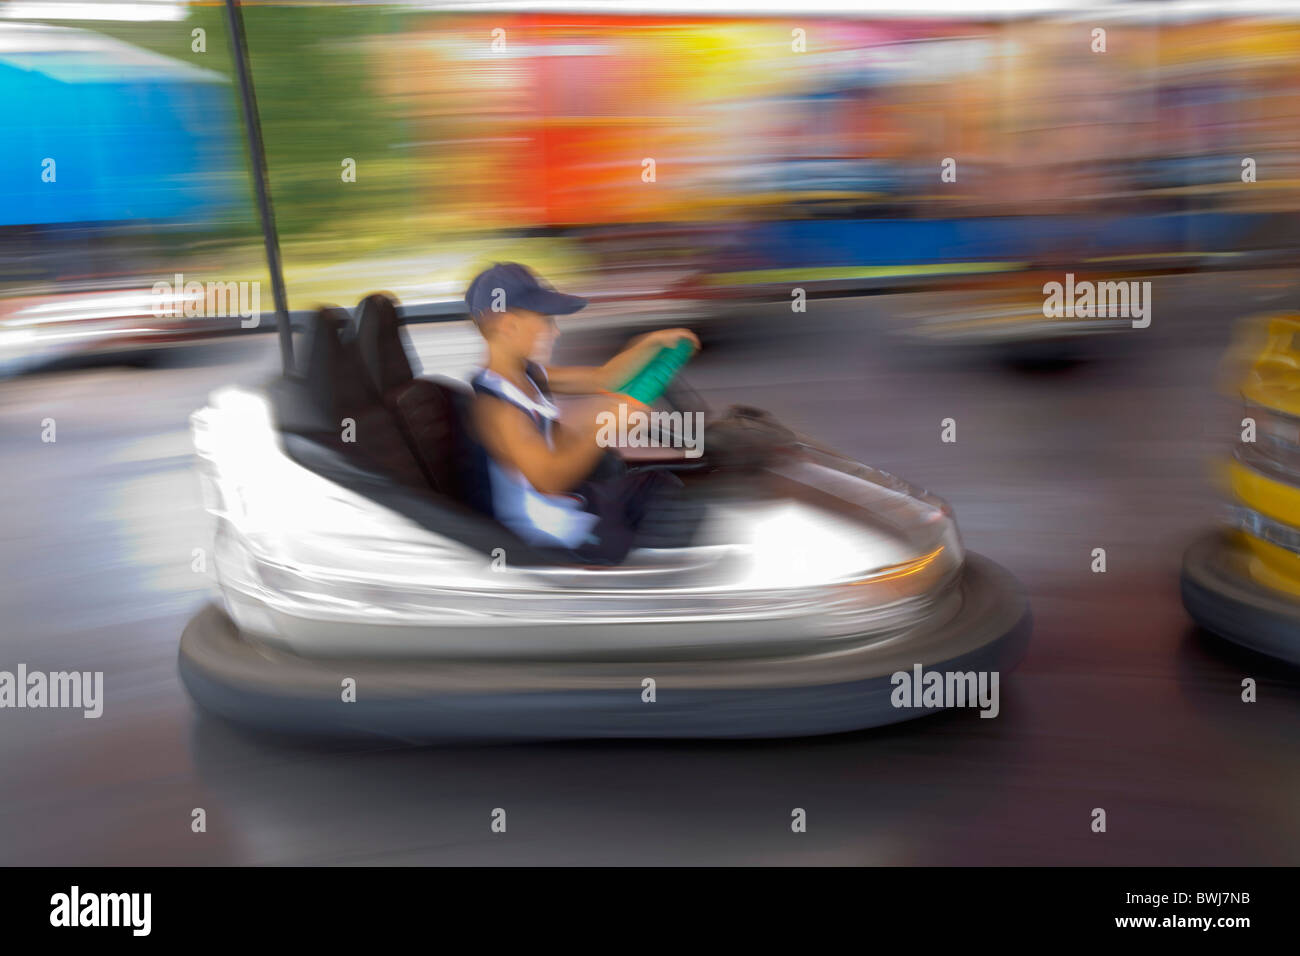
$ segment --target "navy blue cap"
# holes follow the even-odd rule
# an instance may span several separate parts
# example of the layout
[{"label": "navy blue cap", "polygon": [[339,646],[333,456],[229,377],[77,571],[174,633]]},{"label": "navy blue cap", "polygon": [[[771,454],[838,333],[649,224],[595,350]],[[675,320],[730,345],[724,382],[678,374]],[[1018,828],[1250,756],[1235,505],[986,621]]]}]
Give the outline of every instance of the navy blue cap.
[{"label": "navy blue cap", "polygon": [[526,267],[518,263],[497,263],[481,272],[471,283],[465,295],[465,301],[472,317],[493,313],[494,300],[498,305],[497,311],[524,309],[548,315],[567,315],[578,311],[588,305],[585,298],[561,293],[552,288]]}]

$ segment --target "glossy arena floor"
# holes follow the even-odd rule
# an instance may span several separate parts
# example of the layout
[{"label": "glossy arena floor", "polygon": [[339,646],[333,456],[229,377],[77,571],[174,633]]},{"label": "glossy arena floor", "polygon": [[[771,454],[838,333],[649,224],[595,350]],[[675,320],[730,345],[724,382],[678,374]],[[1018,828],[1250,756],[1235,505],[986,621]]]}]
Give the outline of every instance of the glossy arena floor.
[{"label": "glossy arena floor", "polygon": [[[604,743],[463,748],[305,747],[256,738],[197,717],[176,676],[175,646],[184,623],[205,601],[210,584],[191,570],[192,550],[209,544],[190,459],[186,417],[217,384],[263,380],[277,361],[274,335],[253,335],[178,353],[157,367],[99,367],[41,373],[0,383],[3,531],[0,547],[1,668],[104,670],[106,705],[99,720],[70,711],[0,710],[0,864],[585,863],[999,863],[1286,864],[1300,856],[1300,675],[1194,632],[1178,601],[1181,550],[1212,521],[1218,501],[1207,467],[1231,435],[1238,410],[1213,387],[1234,318],[1283,305],[1263,275],[1179,277],[1156,282],[1153,327],[1084,365],[1023,372],[976,356],[916,351],[890,336],[891,297],[813,301],[806,316],[755,313],[753,336],[707,350],[684,375],[717,408],[735,400],[759,405],[830,445],[937,492],[954,506],[967,545],[1008,566],[1028,588],[1036,624],[1026,663],[1002,681],[1001,715],[993,721],[960,711],[873,731],[827,738],[749,743]],[[413,335],[430,371],[472,359],[467,329],[423,325]],[[940,443],[939,422],[956,418],[958,442]],[[1240,701],[1242,678],[1257,679],[1258,703]],[[56,418],[58,442],[40,442],[41,419]],[[490,832],[491,811],[507,809],[507,833]],[[790,832],[794,807],[807,810],[807,833]],[[1091,573],[1091,552],[1106,548],[1107,573]],[[1092,809],[1107,810],[1107,833],[1091,832]],[[191,812],[206,810],[206,833],[191,832]]]}]

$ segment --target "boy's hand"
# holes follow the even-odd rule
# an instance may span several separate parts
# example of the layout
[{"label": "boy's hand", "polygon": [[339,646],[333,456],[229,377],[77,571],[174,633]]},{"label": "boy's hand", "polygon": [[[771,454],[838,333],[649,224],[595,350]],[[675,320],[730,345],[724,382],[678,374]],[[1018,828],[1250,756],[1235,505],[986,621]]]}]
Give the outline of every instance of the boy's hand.
[{"label": "boy's hand", "polygon": [[667,348],[674,348],[681,340],[685,339],[691,342],[695,350],[699,350],[701,346],[698,338],[694,332],[685,328],[659,330],[646,335],[646,341],[651,342],[657,346]]},{"label": "boy's hand", "polygon": [[601,413],[608,412],[618,417],[620,407],[625,407],[629,413],[633,411],[650,411],[649,406],[626,394],[612,392],[608,392],[598,396],[594,397],[582,407],[580,414],[584,419],[588,417],[594,422]]},{"label": "boy's hand", "polygon": [[613,392],[604,392],[565,404],[563,420],[566,426],[575,428],[580,431],[595,428],[600,414],[608,412],[617,417],[621,405],[629,412],[636,410],[648,411],[649,407],[629,396]]}]

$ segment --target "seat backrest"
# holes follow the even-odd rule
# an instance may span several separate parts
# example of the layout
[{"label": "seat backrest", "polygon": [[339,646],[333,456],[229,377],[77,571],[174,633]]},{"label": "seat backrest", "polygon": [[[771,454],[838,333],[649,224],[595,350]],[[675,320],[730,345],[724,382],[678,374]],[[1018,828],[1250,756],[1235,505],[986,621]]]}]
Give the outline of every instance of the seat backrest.
[{"label": "seat backrest", "polygon": [[386,295],[377,294],[366,297],[359,306],[357,342],[371,389],[396,420],[430,486],[438,492],[490,514],[490,501],[486,500],[488,484],[480,445],[473,439],[469,418],[469,404],[473,397],[467,388],[451,381],[416,377],[395,302]]},{"label": "seat backrest", "polygon": [[406,338],[402,330],[396,300],[382,293],[366,296],[359,304],[357,312],[357,340],[363,362],[366,368],[368,380],[376,395],[382,395],[390,388],[410,380],[416,375],[416,363],[412,362]]},{"label": "seat backrest", "polygon": [[279,426],[284,431],[307,436],[344,453],[366,466],[378,470],[404,485],[427,488],[429,484],[390,413],[370,394],[357,344],[348,332],[348,314],[340,309],[327,307],[319,310],[309,323],[305,357],[300,376],[279,383],[277,403]]}]

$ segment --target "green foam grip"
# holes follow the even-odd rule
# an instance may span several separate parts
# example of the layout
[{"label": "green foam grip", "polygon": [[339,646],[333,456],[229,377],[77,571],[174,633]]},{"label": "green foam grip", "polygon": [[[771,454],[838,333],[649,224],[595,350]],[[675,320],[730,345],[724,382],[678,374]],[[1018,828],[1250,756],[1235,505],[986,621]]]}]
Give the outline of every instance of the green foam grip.
[{"label": "green foam grip", "polygon": [[637,373],[616,390],[646,405],[652,405],[662,394],[680,369],[690,358],[694,350],[694,344],[689,339],[682,339],[672,348],[663,348]]}]

